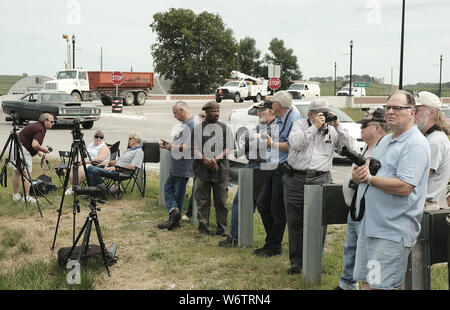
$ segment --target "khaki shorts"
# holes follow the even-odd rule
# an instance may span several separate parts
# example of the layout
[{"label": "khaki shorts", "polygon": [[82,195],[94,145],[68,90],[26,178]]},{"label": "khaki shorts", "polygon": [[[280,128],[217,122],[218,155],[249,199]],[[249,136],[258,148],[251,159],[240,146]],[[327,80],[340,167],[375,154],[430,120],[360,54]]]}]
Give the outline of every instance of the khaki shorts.
[{"label": "khaki shorts", "polygon": [[426,201],[425,204],[424,209],[425,211],[440,210],[440,206],[438,202],[428,201]]},{"label": "khaki shorts", "polygon": [[[29,173],[33,172],[32,171],[32,156],[28,150],[21,145],[22,151],[23,149],[24,158],[25,159],[23,159],[28,168]],[[16,164],[15,155],[16,154],[11,154],[10,159],[10,161]],[[12,166],[14,170],[17,170],[16,166],[11,163],[10,162],[10,166]],[[26,170],[24,166],[24,170],[26,173]]]}]

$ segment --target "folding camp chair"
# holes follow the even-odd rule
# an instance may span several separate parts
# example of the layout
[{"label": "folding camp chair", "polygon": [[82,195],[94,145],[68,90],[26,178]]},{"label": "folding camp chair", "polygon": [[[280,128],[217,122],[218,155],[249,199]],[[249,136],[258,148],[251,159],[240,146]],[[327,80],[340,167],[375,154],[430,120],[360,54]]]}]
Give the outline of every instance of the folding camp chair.
[{"label": "folding camp chair", "polygon": [[54,169],[58,177],[61,184],[62,185],[63,185],[66,173],[68,170],[68,163],[70,159],[71,155],[71,152],[69,151],[59,151],[59,154],[61,162],[58,165],[54,166]]}]

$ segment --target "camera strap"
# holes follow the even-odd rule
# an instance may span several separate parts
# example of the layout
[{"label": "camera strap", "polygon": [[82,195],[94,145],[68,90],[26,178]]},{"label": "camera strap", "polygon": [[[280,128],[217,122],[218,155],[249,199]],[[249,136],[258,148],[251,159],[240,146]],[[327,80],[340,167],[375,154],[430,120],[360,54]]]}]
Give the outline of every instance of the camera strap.
[{"label": "camera strap", "polygon": [[[360,211],[357,217],[356,214],[356,207],[355,207],[357,195],[357,190],[355,190],[351,203],[350,208],[350,214],[353,221],[357,222],[361,221],[364,215],[365,209],[365,195],[369,186],[368,184],[361,199],[360,204]],[[363,155],[363,157],[366,152],[368,147],[366,147],[362,155]]]}]

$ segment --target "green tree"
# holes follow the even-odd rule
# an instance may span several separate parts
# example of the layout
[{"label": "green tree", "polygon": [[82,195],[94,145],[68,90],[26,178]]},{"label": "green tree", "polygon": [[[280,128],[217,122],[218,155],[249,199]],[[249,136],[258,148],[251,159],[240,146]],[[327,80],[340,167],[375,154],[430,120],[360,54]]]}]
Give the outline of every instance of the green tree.
[{"label": "green tree", "polygon": [[154,20],[150,26],[157,38],[151,48],[156,72],[168,79],[173,79],[171,93],[212,93],[218,85],[222,84],[225,78],[229,77],[230,73],[236,66],[237,44],[233,36],[232,30],[226,27],[219,15],[203,12],[197,15],[192,10],[171,8],[168,12],[158,12],[153,16]]},{"label": "green tree", "polygon": [[260,60],[261,52],[256,47],[256,43],[255,39],[248,37],[244,37],[246,38],[241,39],[239,43],[237,62],[238,62],[240,71],[251,76],[257,77],[261,76],[261,67],[262,61]]},{"label": "green tree", "polygon": [[264,58],[265,63],[269,64],[272,63],[281,66],[281,74],[280,78],[281,82],[281,85],[280,89],[287,89],[291,84],[293,80],[298,80],[302,79],[302,75],[297,61],[297,57],[293,53],[293,51],[290,47],[289,49],[284,46],[284,41],[276,38],[271,40],[269,48],[268,48],[271,54],[266,54]]}]

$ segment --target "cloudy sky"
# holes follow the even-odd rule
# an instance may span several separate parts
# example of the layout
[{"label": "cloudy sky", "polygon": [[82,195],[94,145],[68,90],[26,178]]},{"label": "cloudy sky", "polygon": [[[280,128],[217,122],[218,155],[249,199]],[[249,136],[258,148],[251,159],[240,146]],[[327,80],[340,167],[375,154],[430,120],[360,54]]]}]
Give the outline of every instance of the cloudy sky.
[{"label": "cloudy sky", "polygon": [[[349,74],[349,42],[353,39],[353,72],[357,74],[368,74],[384,79],[385,83],[391,83],[391,72],[394,72],[394,84],[398,84],[400,55],[401,19],[402,0],[347,0],[343,1],[327,0],[240,0],[157,0],[104,0],[0,0],[0,32],[1,36],[0,53],[0,74],[19,75],[23,73],[53,76],[56,71],[63,69],[66,58],[66,43],[61,34],[76,35],[76,66],[92,70],[100,70],[100,50],[103,46],[103,69],[127,71],[132,67],[134,71],[153,71],[153,61],[150,48],[156,37],[149,26],[153,20],[153,14],[173,8],[188,8],[197,13],[204,11],[219,14],[228,28],[232,29],[237,40],[248,36],[254,38],[263,55],[267,52],[270,40],[275,37],[284,40],[285,46],[294,50],[305,78],[320,76],[334,76],[334,62],[337,62],[337,75]],[[404,84],[439,81],[439,56],[443,54],[443,82],[450,82],[450,0],[407,0],[405,26]]]}]

